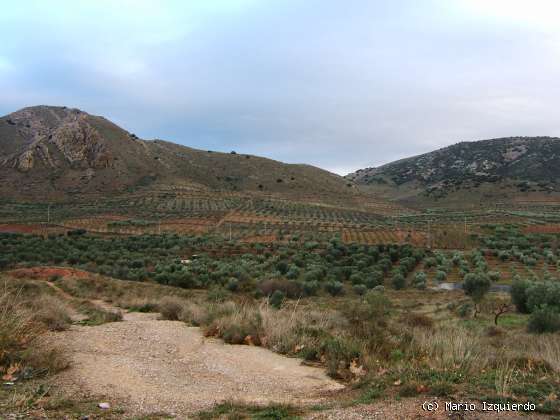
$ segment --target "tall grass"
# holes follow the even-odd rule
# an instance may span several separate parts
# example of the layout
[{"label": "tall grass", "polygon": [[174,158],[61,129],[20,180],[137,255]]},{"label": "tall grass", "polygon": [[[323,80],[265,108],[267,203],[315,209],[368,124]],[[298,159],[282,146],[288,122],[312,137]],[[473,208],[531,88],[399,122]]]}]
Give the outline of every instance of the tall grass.
[{"label": "tall grass", "polygon": [[527,353],[537,360],[541,360],[545,362],[558,373],[560,373],[560,335],[556,334],[544,334],[546,335],[531,336],[531,340],[526,340],[530,347],[527,349]]},{"label": "tall grass", "polygon": [[413,332],[413,343],[432,368],[440,370],[448,370],[459,371],[466,375],[484,369],[489,362],[489,356],[481,337],[474,332],[458,325],[454,326],[442,326],[434,330],[416,329]]},{"label": "tall grass", "polygon": [[13,365],[21,362],[22,354],[26,347],[30,345],[39,335],[41,331],[40,327],[34,320],[33,313],[25,307],[21,298],[21,292],[14,293],[5,286],[0,296],[0,368],[4,374]]},{"label": "tall grass", "polygon": [[48,327],[38,316],[32,305],[22,297],[21,289],[14,291],[5,284],[0,296],[0,375],[8,380],[19,378],[24,371],[27,376],[33,376],[51,373],[64,369],[68,364],[64,356],[58,349],[53,347],[42,340],[42,335]]}]

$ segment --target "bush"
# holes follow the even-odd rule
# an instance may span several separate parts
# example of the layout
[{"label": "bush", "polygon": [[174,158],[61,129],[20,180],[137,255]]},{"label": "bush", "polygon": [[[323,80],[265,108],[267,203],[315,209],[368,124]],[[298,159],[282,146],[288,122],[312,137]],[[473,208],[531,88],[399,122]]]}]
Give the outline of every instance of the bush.
[{"label": "bush", "polygon": [[489,279],[493,282],[495,282],[499,281],[501,276],[500,272],[495,271],[492,271],[488,272],[488,274]]},{"label": "bush", "polygon": [[375,270],[368,274],[365,283],[366,286],[371,289],[382,284],[383,282],[383,272]]},{"label": "bush", "polygon": [[341,295],[343,292],[343,285],[341,282],[335,281],[329,281],[325,284],[324,288],[330,295],[335,296]]},{"label": "bush", "polygon": [[303,291],[306,296],[311,296],[316,295],[320,288],[320,285],[318,281],[314,280],[315,281],[311,281],[303,282],[302,285]]},{"label": "bush", "polygon": [[419,313],[410,313],[405,316],[404,321],[412,327],[421,327],[429,329],[433,328],[434,322],[432,318],[427,315]]},{"label": "bush", "polygon": [[511,297],[514,304],[519,312],[524,313],[529,313],[529,309],[527,305],[527,301],[528,297],[527,290],[531,287],[532,283],[526,280],[517,279],[513,283],[510,292]]},{"label": "bush", "polygon": [[83,321],[84,324],[92,326],[99,325],[110,322],[117,322],[122,320],[122,313],[119,311],[113,311],[107,310],[90,302],[90,301],[85,300],[80,303],[79,311],[83,313],[88,317],[87,320]]},{"label": "bush", "polygon": [[51,331],[62,331],[68,329],[72,323],[66,307],[61,301],[51,296],[45,295],[38,300],[33,302],[32,306],[33,306],[34,319],[38,321]]},{"label": "bush", "polygon": [[414,287],[418,289],[424,289],[426,288],[427,276],[425,272],[420,271],[415,274],[414,279]]},{"label": "bush", "polygon": [[473,299],[473,301],[477,302],[481,301],[485,294],[489,291],[491,284],[489,278],[483,273],[478,272],[476,273],[470,273],[465,276],[463,286],[464,292]]},{"label": "bush", "polygon": [[350,282],[354,285],[359,285],[364,284],[364,280],[363,276],[359,273],[355,273],[350,276]]},{"label": "bush", "polygon": [[281,278],[276,278],[263,281],[258,286],[264,296],[270,296],[276,291],[281,291],[286,296],[290,298],[299,298],[302,294],[302,286],[297,282]]},{"label": "bush", "polygon": [[405,288],[406,284],[406,280],[404,276],[400,273],[395,273],[392,277],[391,282],[394,289],[399,290]]},{"label": "bush", "polygon": [[233,277],[229,278],[225,286],[227,290],[228,290],[231,292],[236,292],[239,288],[239,280],[236,278]]},{"label": "bush", "polygon": [[342,370],[346,369],[354,359],[360,358],[360,353],[357,347],[352,343],[347,340],[343,340],[342,338],[332,338],[329,338],[322,343],[321,350],[326,360],[327,366],[327,371],[328,375],[334,378],[342,378],[343,374]]},{"label": "bush", "polygon": [[535,310],[531,315],[528,325],[528,331],[534,333],[551,333],[555,332],[560,331],[560,315],[557,311],[552,308],[548,307],[543,307]]},{"label": "bush", "polygon": [[442,270],[438,270],[435,275],[435,277],[436,281],[441,282],[445,281],[447,277],[447,273],[446,272]]},{"label": "bush", "polygon": [[270,303],[274,308],[279,309],[281,306],[285,298],[285,293],[280,290],[275,290],[272,294],[270,298]]},{"label": "bush", "polygon": [[181,320],[181,315],[185,306],[185,301],[179,298],[171,296],[163,298],[158,305],[158,307],[163,319],[168,320]]},{"label": "bush", "polygon": [[353,290],[357,295],[361,296],[365,294],[367,290],[367,288],[365,285],[361,284],[357,284],[353,286]]},{"label": "bush", "polygon": [[526,292],[527,296],[527,300],[526,304],[529,311],[532,312],[536,309],[543,306],[555,307],[558,311],[560,307],[560,284],[551,282],[533,282]]}]

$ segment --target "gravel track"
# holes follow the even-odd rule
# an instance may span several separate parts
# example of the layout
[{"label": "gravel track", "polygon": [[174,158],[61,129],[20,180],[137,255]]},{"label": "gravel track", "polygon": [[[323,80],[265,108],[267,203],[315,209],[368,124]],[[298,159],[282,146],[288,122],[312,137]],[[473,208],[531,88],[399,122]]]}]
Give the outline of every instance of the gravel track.
[{"label": "gravel track", "polygon": [[127,414],[168,413],[183,418],[197,411],[209,408],[217,403],[229,400],[265,404],[274,402],[301,405],[320,403],[327,396],[343,388],[340,384],[327,377],[321,369],[301,365],[299,360],[285,357],[260,347],[228,345],[219,340],[204,338],[198,328],[190,327],[181,322],[157,320],[157,314],[126,313],[123,322],[108,323],[98,326],[72,326],[70,330],[55,334],[54,338],[65,350],[71,361],[71,367],[57,376],[56,382],[67,392],[77,397],[104,395],[115,406],[124,408]]}]

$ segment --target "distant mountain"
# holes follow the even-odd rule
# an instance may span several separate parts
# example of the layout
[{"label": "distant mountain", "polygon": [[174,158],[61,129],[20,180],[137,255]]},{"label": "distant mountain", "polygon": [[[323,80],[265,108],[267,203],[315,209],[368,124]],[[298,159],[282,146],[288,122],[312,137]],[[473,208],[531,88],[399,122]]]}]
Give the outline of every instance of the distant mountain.
[{"label": "distant mountain", "polygon": [[339,201],[362,196],[356,186],[339,176],[309,165],[287,164],[269,159],[248,155],[197,150],[160,140],[142,140],[104,118],[66,107],[33,106],[0,118],[0,196],[38,200],[74,198],[92,193],[108,195],[159,187],[193,190],[250,192],[272,194],[285,198],[324,197]]},{"label": "distant mountain", "polygon": [[463,202],[470,205],[474,204],[473,200],[509,200],[521,197],[542,197],[560,192],[560,139],[548,137],[512,137],[470,142],[463,142],[428,153],[396,161],[377,168],[362,169],[345,176],[349,180],[366,186],[373,191],[381,192],[388,198],[397,199],[404,203],[427,203],[435,201]]}]

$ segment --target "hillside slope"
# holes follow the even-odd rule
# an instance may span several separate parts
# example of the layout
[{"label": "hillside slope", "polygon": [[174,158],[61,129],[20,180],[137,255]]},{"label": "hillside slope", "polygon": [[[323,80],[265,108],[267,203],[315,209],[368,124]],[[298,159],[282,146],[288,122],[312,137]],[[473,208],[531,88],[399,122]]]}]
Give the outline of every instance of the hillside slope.
[{"label": "hillside slope", "polygon": [[142,140],[104,118],[66,107],[37,106],[23,109],[0,119],[0,196],[36,200],[80,198],[92,194],[111,195],[151,188],[166,188],[191,190],[265,193],[287,198],[310,197],[349,199],[361,195],[354,186],[342,177],[308,165],[286,164],[269,159],[248,155],[202,151],[160,140]]},{"label": "hillside slope", "polygon": [[463,142],[428,153],[390,163],[377,168],[362,169],[345,177],[361,185],[366,185],[371,190],[381,192],[387,197],[409,203],[434,201],[449,202],[480,200],[506,200],[548,196],[555,196],[560,190],[560,139],[548,137],[513,137],[471,142]]}]

